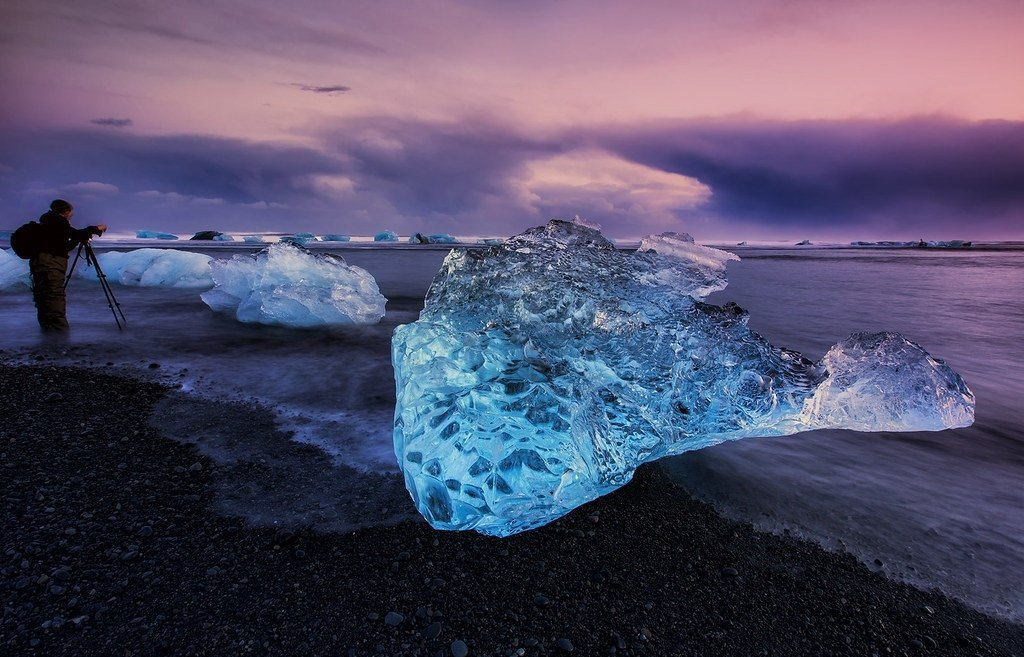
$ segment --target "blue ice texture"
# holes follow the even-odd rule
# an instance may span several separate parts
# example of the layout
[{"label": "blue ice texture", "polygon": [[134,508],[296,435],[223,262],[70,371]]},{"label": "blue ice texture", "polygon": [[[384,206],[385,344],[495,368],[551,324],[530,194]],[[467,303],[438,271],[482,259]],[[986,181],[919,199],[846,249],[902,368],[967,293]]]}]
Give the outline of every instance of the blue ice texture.
[{"label": "blue ice texture", "polygon": [[201,295],[204,302],[213,310],[233,314],[240,322],[295,327],[310,327],[376,323],[384,316],[386,300],[372,275],[364,269],[347,264],[341,256],[328,253],[313,253],[300,246],[283,242],[274,244],[255,254],[234,256],[230,259],[214,259],[210,265],[216,286]]},{"label": "blue ice texture", "polygon": [[898,333],[857,333],[838,343],[816,364],[789,350],[775,347],[747,327],[748,314],[732,302],[718,307],[701,299],[726,287],[725,268],[736,255],[695,244],[688,235],[669,233],[645,238],[636,252],[620,251],[596,229],[556,220],[487,249],[453,249],[434,278],[418,321],[397,327],[391,344],[396,386],[394,445],[407,487],[418,510],[435,528],[507,536],[548,523],[578,507],[629,482],[640,463],[747,437],[785,435],[813,429],[846,428],[864,431],[917,431],[969,426],[974,418],[974,395],[953,370]]},{"label": "blue ice texture", "polygon": [[321,238],[325,241],[338,242],[348,242],[351,240],[350,236],[342,234],[326,234]]},{"label": "blue ice texture", "polygon": [[0,249],[0,291],[19,291],[32,289],[29,271],[29,261],[21,258],[11,250]]},{"label": "blue ice texture", "polygon": [[[214,285],[210,265],[211,257],[200,253],[171,249],[143,248],[127,251],[113,251],[97,254],[97,260],[109,283],[119,283],[126,286],[207,289]],[[82,258],[75,264],[74,277],[97,281],[97,271]]]},{"label": "blue ice texture", "polygon": [[394,232],[390,230],[386,230],[375,234],[374,239],[375,242],[392,242],[398,240],[398,235]]},{"label": "blue ice texture", "polygon": [[178,235],[163,232],[147,230],[136,230],[136,238],[143,239],[179,240]]},{"label": "blue ice texture", "polygon": [[213,241],[235,241],[235,239],[232,235],[224,233],[219,233],[213,237]]},{"label": "blue ice texture", "polygon": [[253,243],[260,244],[264,243],[264,237],[261,235],[244,235],[241,240],[245,243]]}]

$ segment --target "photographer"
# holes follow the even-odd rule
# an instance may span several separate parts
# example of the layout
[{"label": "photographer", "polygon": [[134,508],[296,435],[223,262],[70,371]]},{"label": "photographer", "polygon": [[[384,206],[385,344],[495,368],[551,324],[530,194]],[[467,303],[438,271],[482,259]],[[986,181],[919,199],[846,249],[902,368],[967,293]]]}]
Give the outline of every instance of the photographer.
[{"label": "photographer", "polygon": [[71,226],[70,219],[74,211],[73,206],[62,198],[51,202],[50,209],[38,219],[41,226],[39,248],[37,255],[30,259],[30,269],[38,322],[43,331],[66,331],[69,327],[66,316],[66,305],[65,282],[70,251],[93,236],[102,234],[108,227],[104,224],[78,229]]}]

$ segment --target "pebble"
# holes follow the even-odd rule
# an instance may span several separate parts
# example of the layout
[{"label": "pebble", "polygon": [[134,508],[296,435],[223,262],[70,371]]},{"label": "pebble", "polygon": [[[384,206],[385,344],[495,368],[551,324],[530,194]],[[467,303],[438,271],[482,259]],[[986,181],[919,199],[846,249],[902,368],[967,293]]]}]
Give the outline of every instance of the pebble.
[{"label": "pebble", "polygon": [[151,526],[146,525],[141,527],[138,533],[140,537],[147,537],[153,535],[153,530]]},{"label": "pebble", "polygon": [[938,645],[937,641],[933,638],[927,635],[922,637],[922,641],[928,649],[937,649]]},{"label": "pebble", "polygon": [[925,647],[923,642],[917,639],[911,639],[910,644],[913,648],[918,649],[922,649]]},{"label": "pebble", "polygon": [[726,567],[721,570],[721,575],[724,577],[734,577],[738,576],[738,570],[733,567]]},{"label": "pebble", "polygon": [[441,634],[442,626],[440,622],[434,622],[427,626],[426,630],[424,631],[424,635],[427,640],[434,640]]},{"label": "pebble", "polygon": [[402,623],[404,619],[404,615],[393,611],[389,611],[385,616],[384,620],[387,625],[392,626],[396,626]]},{"label": "pebble", "polygon": [[453,657],[466,657],[469,652],[468,647],[464,641],[460,640],[456,640],[451,643],[450,649]]},{"label": "pebble", "polygon": [[190,471],[201,471],[203,468],[202,464],[199,462],[194,462],[189,468]]},{"label": "pebble", "polygon": [[543,595],[539,594],[535,596],[534,601],[535,605],[543,607],[550,605],[550,600]]},{"label": "pebble", "polygon": [[45,401],[51,403],[58,402],[63,400],[63,395],[58,392],[51,392],[45,399]]},{"label": "pebble", "polygon": [[571,652],[575,649],[572,643],[568,638],[559,638],[557,642],[558,648],[566,652]]}]

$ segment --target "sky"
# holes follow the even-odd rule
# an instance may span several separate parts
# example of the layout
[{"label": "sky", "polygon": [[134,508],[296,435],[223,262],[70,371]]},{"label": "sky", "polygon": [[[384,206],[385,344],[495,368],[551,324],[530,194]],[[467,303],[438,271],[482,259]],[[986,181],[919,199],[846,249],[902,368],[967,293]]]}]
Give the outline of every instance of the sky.
[{"label": "sky", "polygon": [[605,0],[300,0],[296,1],[0,0],[0,227],[13,227],[43,212],[54,197],[73,202],[78,223],[106,222],[115,231],[327,232],[366,235],[384,231],[506,236],[555,218],[582,217],[613,237],[628,239],[665,231],[688,231],[700,240],[1024,239],[1024,4],[1018,0],[848,0],[609,1]]}]

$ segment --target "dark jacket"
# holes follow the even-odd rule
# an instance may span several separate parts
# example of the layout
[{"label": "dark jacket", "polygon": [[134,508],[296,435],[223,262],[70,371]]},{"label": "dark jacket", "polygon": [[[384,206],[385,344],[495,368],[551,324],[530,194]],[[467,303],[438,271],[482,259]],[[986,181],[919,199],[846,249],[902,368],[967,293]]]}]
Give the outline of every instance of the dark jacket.
[{"label": "dark jacket", "polygon": [[71,226],[69,220],[54,211],[48,211],[40,217],[39,222],[44,229],[41,233],[40,252],[62,257],[67,257],[70,251],[93,235],[102,234],[96,226],[91,226],[81,229],[77,229]]}]

